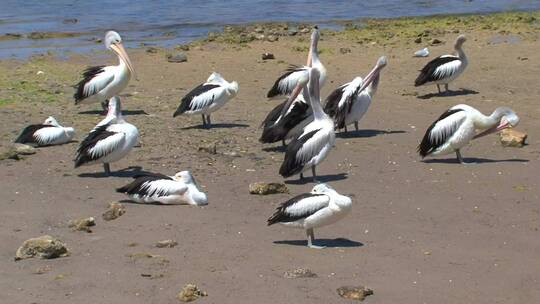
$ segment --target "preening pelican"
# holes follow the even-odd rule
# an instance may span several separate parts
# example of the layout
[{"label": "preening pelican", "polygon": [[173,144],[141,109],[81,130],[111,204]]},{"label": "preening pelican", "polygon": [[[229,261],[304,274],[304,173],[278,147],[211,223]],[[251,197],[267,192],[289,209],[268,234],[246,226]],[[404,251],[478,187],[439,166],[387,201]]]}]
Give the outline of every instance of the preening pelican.
[{"label": "preening pelican", "polygon": [[106,33],[104,41],[106,48],[114,52],[119,57],[119,65],[115,66],[96,66],[87,68],[83,73],[83,78],[76,86],[76,91],[74,95],[75,103],[78,104],[82,103],[85,104],[99,102],[106,108],[106,104],[108,99],[119,94],[127,85],[134,71],[133,66],[122,44],[122,40],[119,34],[113,30]]},{"label": "preening pelican", "polygon": [[[309,89],[307,85],[308,81],[308,77],[303,77],[299,80],[292,97],[288,101],[294,100],[302,89],[310,93],[305,94],[312,109],[313,113],[313,121],[306,125],[302,133],[291,141],[287,147],[284,159],[279,171],[280,175],[284,177],[289,177],[298,174],[303,178],[303,172],[311,167],[314,181],[316,181],[316,166],[324,160],[333,146],[335,141],[334,124],[333,120],[325,114],[320,103],[320,94],[318,82],[319,76],[319,71],[315,68],[310,69]],[[284,109],[289,108],[290,104],[286,104]]]},{"label": "preening pelican", "polygon": [[462,48],[463,43],[466,41],[465,35],[460,35],[456,40],[454,47],[457,55],[442,55],[428,62],[420,72],[420,74],[415,81],[415,86],[418,86],[431,83],[436,84],[438,89],[438,92],[441,93],[440,85],[445,84],[445,91],[448,92],[448,84],[461,75],[467,66],[468,62],[467,58]]},{"label": "preening pelican", "polygon": [[122,116],[120,100],[116,95],[109,100],[107,117],[100,122],[87,136],[81,143],[78,149],[75,161],[75,168],[84,165],[89,165],[97,163],[103,163],[105,173],[110,175],[110,163],[117,161],[124,157],[132,150],[133,146],[137,144],[139,135],[138,129],[133,125],[126,122]]},{"label": "preening pelican", "polygon": [[320,32],[317,26],[315,26],[311,35],[311,43],[306,66],[298,66],[292,65],[277,79],[272,87],[267,94],[267,97],[270,98],[281,95],[287,95],[291,94],[299,79],[303,77],[304,74],[308,73],[309,68],[313,67],[319,69],[320,76],[319,81],[320,87],[324,86],[326,79],[326,69],[319,58],[318,47],[318,42],[320,38]]},{"label": "preening pelican", "polygon": [[[470,106],[464,104],[460,104],[451,108],[441,115],[427,130],[418,148],[418,152],[422,158],[429,156],[443,155],[455,152],[459,162],[465,164],[460,152],[460,149],[467,145],[472,140],[507,128],[516,126],[519,122],[519,118],[514,111],[506,107],[497,107],[490,116],[483,115],[480,111]],[[476,130],[484,130],[483,132],[476,134]]]},{"label": "preening pelican", "polygon": [[183,114],[202,114],[203,126],[209,128],[211,125],[210,114],[216,111],[226,103],[237,95],[239,88],[237,81],[228,82],[218,73],[214,72],[209,77],[206,82],[196,87],[184,97],[182,98],[181,103],[173,115],[173,117]]},{"label": "preening pelican", "polygon": [[367,111],[377,90],[380,78],[380,72],[387,64],[387,60],[385,56],[381,56],[378,60],[375,67],[372,70],[364,79],[357,77],[352,81],[341,86],[330,94],[327,99],[324,110],[328,115],[334,119],[336,129],[345,129],[347,132],[347,125],[354,123],[356,131],[358,131],[358,123]]},{"label": "preening pelican", "polygon": [[28,144],[40,146],[57,145],[69,142],[73,137],[75,133],[74,128],[61,126],[54,117],[50,116],[45,120],[43,124],[35,124],[25,127],[21,133],[15,141],[17,143]]},{"label": "preening pelican", "polygon": [[201,205],[208,205],[207,195],[200,191],[195,180],[189,171],[181,171],[172,176],[168,176],[157,173],[145,173],[134,176],[134,181],[122,187],[117,189],[117,192],[127,194],[134,202],[145,203],[178,204]]},{"label": "preening pelican", "polygon": [[306,230],[307,240],[308,246],[312,248],[324,248],[313,244],[315,238],[314,233],[314,229],[334,223],[343,218],[352,208],[352,202],[351,198],[340,194],[327,184],[322,183],[314,186],[311,192],[299,195],[281,204],[274,213],[267,221],[268,226],[279,223],[296,228],[302,228]]}]

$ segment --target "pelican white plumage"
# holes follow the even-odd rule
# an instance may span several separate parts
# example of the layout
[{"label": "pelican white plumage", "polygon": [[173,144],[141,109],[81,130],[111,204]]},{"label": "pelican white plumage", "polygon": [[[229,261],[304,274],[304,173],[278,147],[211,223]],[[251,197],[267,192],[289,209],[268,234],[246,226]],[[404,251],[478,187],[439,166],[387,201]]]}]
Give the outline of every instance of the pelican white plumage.
[{"label": "pelican white plumage", "polygon": [[320,87],[324,86],[326,79],[326,69],[319,58],[318,45],[320,37],[320,32],[317,26],[315,26],[311,35],[311,43],[306,66],[298,66],[292,65],[277,79],[272,87],[267,94],[268,99],[269,98],[282,95],[287,95],[291,94],[299,79],[309,72],[309,68],[313,67],[318,69],[320,74],[319,83]]},{"label": "pelican white plumage", "polygon": [[[284,177],[289,177],[300,173],[301,180],[303,177],[303,172],[311,167],[314,181],[316,181],[316,166],[324,160],[335,143],[334,122],[329,116],[324,113],[320,101],[320,92],[318,83],[319,73],[316,68],[311,68],[309,79],[305,77],[300,78],[292,96],[289,101],[294,100],[302,89],[309,93],[304,95],[308,100],[313,112],[313,120],[304,127],[302,134],[292,140],[287,147],[284,159],[279,171],[280,175]],[[284,109],[289,108],[290,104],[286,104]],[[309,80],[309,89],[307,84]]]},{"label": "pelican white plumage", "polygon": [[334,119],[336,129],[345,129],[347,132],[347,125],[354,123],[356,131],[358,131],[358,123],[367,111],[377,90],[380,78],[380,72],[387,64],[387,60],[385,56],[381,56],[378,60],[375,66],[365,78],[357,77],[352,81],[341,86],[332,92],[327,98],[324,110],[328,115]]},{"label": "pelican white plumage", "polygon": [[[465,164],[460,152],[460,149],[467,145],[471,140],[496,132],[500,131],[506,128],[516,126],[519,122],[519,118],[515,112],[509,108],[505,107],[499,107],[494,110],[491,115],[487,116],[471,106],[460,104],[451,108],[444,113],[434,122],[430,125],[417,149],[421,157],[449,154],[455,152],[457,158],[460,163]],[[485,130],[477,135],[476,130]]]},{"label": "pelican white plumage", "polygon": [[227,102],[237,95],[239,88],[237,81],[228,82],[218,73],[214,72],[209,77],[206,82],[198,86],[191,91],[184,97],[182,98],[181,103],[173,115],[173,117],[183,114],[202,114],[203,127],[210,127],[211,125],[210,114],[218,110]]},{"label": "pelican white plumage", "polygon": [[100,102],[105,110],[107,100],[114,96],[118,95],[127,85],[134,71],[133,66],[122,44],[122,39],[118,33],[114,31],[110,31],[106,33],[104,41],[106,48],[114,52],[119,57],[119,65],[113,66],[96,66],[87,68],[83,73],[83,78],[76,86],[76,90],[74,97],[76,104],[86,104]]},{"label": "pelican white plumage", "polygon": [[307,240],[308,246],[312,248],[324,248],[313,244],[315,238],[314,233],[314,228],[317,228],[335,223],[349,213],[352,208],[352,202],[351,198],[340,194],[327,184],[322,183],[314,186],[311,192],[299,195],[281,204],[274,213],[267,221],[268,226],[279,223],[296,228],[301,228],[306,230]]},{"label": "pelican white plumage", "polygon": [[448,84],[461,75],[467,66],[468,60],[463,50],[462,46],[466,39],[465,35],[460,35],[456,40],[454,47],[457,54],[455,55],[443,55],[436,58],[427,63],[423,68],[415,81],[415,86],[420,86],[426,84],[437,84],[438,92],[441,93],[440,85],[445,84],[445,91],[448,92]]},{"label": "pelican white plumage", "polygon": [[45,120],[43,124],[35,124],[25,127],[15,141],[17,143],[27,144],[39,146],[60,145],[71,141],[75,134],[74,128],[61,126],[54,117],[50,116]]},{"label": "pelican white plumage", "polygon": [[110,174],[110,163],[117,161],[126,156],[138,142],[139,134],[138,129],[133,125],[125,121],[122,115],[120,100],[116,95],[109,100],[107,117],[100,122],[87,136],[81,143],[78,149],[75,161],[75,168],[84,165],[90,165],[103,162],[105,174]]},{"label": "pelican white plumage", "polygon": [[134,176],[134,181],[122,187],[117,189],[117,192],[127,194],[134,202],[145,203],[178,204],[201,205],[208,205],[207,195],[198,189],[198,186],[192,174],[188,171],[181,171],[172,176],[168,176],[156,173],[144,173]]}]

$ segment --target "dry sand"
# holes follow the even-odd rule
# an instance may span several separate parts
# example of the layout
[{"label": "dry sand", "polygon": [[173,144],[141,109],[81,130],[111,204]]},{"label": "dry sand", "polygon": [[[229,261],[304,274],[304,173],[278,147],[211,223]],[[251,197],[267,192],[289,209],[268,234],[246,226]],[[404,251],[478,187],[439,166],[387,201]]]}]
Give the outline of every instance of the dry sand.
[{"label": "dry sand", "polygon": [[[534,39],[506,42],[487,32],[472,32],[465,46],[471,65],[451,87],[458,94],[420,99],[437,91],[435,87],[412,87],[417,72],[428,60],[410,57],[422,45],[408,44],[389,46],[352,44],[335,37],[323,36],[321,58],[328,69],[329,80],[322,90],[324,97],[336,86],[368,72],[380,55],[388,55],[389,65],[383,72],[379,90],[367,115],[360,124],[362,130],[338,137],[335,148],[317,172],[341,193],[353,196],[353,212],[336,224],[316,231],[316,236],[330,248],[314,250],[305,247],[304,232],[280,226],[266,227],[266,220],[280,202],[312,188],[312,184],[289,183],[290,195],[253,196],[248,193],[248,184],[255,181],[281,182],[278,169],[284,153],[258,142],[260,121],[278,101],[269,101],[264,97],[272,82],[289,63],[304,64],[306,54],[292,49],[301,44],[294,38],[282,38],[277,42],[252,42],[247,48],[213,43],[190,49],[188,63],[176,64],[165,62],[165,50],[151,55],[142,50],[128,50],[138,72],[139,81],[131,81],[123,101],[127,120],[140,128],[142,146],[111,167],[122,172],[104,179],[101,165],[74,169],[72,161],[78,142],[41,149],[22,161],[1,161],[0,266],[0,292],[3,303],[176,303],[175,294],[187,283],[194,282],[209,295],[196,301],[202,303],[342,303],[335,289],[344,285],[367,285],[376,293],[365,301],[369,303],[540,303],[540,215],[538,175],[540,168],[540,133],[539,108],[540,42]],[[8,145],[26,124],[40,122],[50,115],[77,130],[76,140],[80,140],[101,117],[92,112],[100,105],[75,107],[70,96],[79,72],[88,64],[116,62],[111,56],[87,55],[61,60],[47,57],[26,62],[1,61],[0,66],[18,80],[29,78],[36,91],[58,89],[55,100],[45,103],[34,100],[0,106],[2,145]],[[513,108],[522,119],[518,129],[529,133],[529,145],[522,148],[502,148],[496,135],[479,139],[462,152],[467,159],[480,162],[474,166],[456,165],[453,155],[422,162],[415,150],[427,126],[447,108],[464,102],[488,113],[501,104]],[[201,207],[126,204],[126,214],[109,223],[100,219],[109,202],[126,198],[113,190],[130,181],[130,174],[139,169],[169,174],[190,169],[209,196],[209,206]],[[214,71],[241,84],[238,97],[212,116],[215,127],[209,130],[200,129],[200,116],[171,118],[182,96]],[[44,234],[55,235],[67,243],[73,254],[60,259],[13,261],[14,253],[24,240]],[[74,232],[66,225],[70,219],[96,216],[93,233]],[[300,267],[310,268],[318,278],[284,279],[285,272]],[[429,48],[434,55],[450,52],[455,34],[438,37],[449,42]],[[155,248],[155,242],[167,239],[179,241],[175,248]],[[217,155],[197,151],[198,147],[217,142]],[[260,58],[263,52],[273,52],[278,60],[263,62]],[[16,97],[22,88],[1,88]],[[348,47],[353,52],[341,55],[340,47]],[[136,253],[148,253],[159,257],[142,258]],[[49,271],[35,275],[38,267]]]}]

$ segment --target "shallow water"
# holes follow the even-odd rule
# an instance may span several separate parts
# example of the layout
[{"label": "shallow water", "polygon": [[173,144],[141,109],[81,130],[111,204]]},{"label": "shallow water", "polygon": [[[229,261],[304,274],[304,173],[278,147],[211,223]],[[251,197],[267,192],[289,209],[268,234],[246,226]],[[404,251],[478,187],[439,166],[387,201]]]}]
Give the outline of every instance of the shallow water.
[{"label": "shallow water", "polygon": [[89,1],[57,0],[46,1],[40,0],[0,0],[0,36],[9,33],[25,34],[36,31],[45,32],[73,32],[82,34],[75,38],[35,40],[25,39],[4,41],[0,41],[0,58],[12,57],[23,58],[36,53],[42,53],[47,50],[84,52],[103,48],[101,44],[97,44],[91,40],[103,35],[106,30],[113,29],[121,33],[128,46],[139,46],[141,42],[164,46],[169,46],[183,43],[206,36],[208,32],[220,30],[225,24],[240,24],[267,21],[315,22],[322,25],[331,26],[333,21],[357,19],[364,17],[386,17],[419,16],[439,14],[474,13],[482,13],[515,10],[540,10],[540,0],[414,0],[338,1],[304,0],[291,1],[281,0],[238,0],[224,1],[210,0],[204,1],[170,0],[135,1],[131,0],[99,0]]}]

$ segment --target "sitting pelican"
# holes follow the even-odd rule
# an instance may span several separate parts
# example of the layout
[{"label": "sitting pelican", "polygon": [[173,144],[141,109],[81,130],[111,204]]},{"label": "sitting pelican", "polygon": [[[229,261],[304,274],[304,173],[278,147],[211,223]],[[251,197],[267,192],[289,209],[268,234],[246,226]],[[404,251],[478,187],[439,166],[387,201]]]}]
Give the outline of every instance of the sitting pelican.
[{"label": "sitting pelican", "polygon": [[326,69],[319,58],[318,46],[318,42],[320,38],[320,32],[317,26],[315,26],[311,35],[311,43],[306,66],[298,66],[292,65],[277,79],[272,87],[267,94],[268,99],[269,98],[282,95],[287,95],[291,94],[300,78],[304,77],[303,75],[308,72],[309,68],[313,67],[318,69],[320,74],[319,79],[320,87],[324,86],[326,79]]},{"label": "sitting pelican", "polygon": [[71,141],[75,133],[74,128],[61,126],[54,117],[50,116],[45,120],[43,124],[35,124],[25,127],[21,133],[15,141],[15,143],[29,144],[39,146],[59,145]]},{"label": "sitting pelican", "polygon": [[[506,107],[497,107],[490,116],[486,116],[476,109],[462,103],[451,108],[444,113],[434,122],[430,126],[427,130],[418,148],[418,152],[422,158],[429,156],[443,155],[455,152],[458,160],[461,164],[466,164],[461,156],[460,149],[467,145],[472,140],[507,128],[516,126],[519,122],[519,118],[514,111]],[[476,130],[486,130],[477,134]]]},{"label": "sitting pelican", "polygon": [[105,109],[107,109],[107,100],[114,96],[118,95],[127,85],[134,71],[132,64],[122,44],[122,40],[119,34],[114,31],[107,31],[104,41],[106,48],[116,53],[119,59],[119,65],[115,66],[96,66],[87,68],[83,73],[83,78],[76,86],[76,91],[74,95],[75,103],[78,104],[82,103],[84,104],[100,102]]},{"label": "sitting pelican", "polygon": [[168,176],[156,173],[145,173],[134,176],[134,181],[122,187],[117,189],[117,192],[126,194],[134,201],[140,203],[182,204],[197,205],[208,205],[207,195],[200,191],[195,180],[189,171],[181,171],[172,176]]},{"label": "sitting pelican", "polygon": [[87,136],[81,143],[77,151],[75,162],[75,168],[84,165],[89,165],[97,163],[103,163],[105,174],[110,175],[110,163],[117,161],[127,155],[138,141],[139,133],[137,128],[133,125],[126,122],[123,118],[121,111],[121,105],[120,100],[116,95],[110,99],[108,106],[108,112],[106,118],[101,121]]},{"label": "sitting pelican", "polygon": [[209,128],[211,125],[210,114],[216,111],[224,105],[224,104],[237,95],[239,88],[237,81],[228,82],[218,73],[214,72],[209,77],[206,82],[198,86],[191,91],[184,97],[182,98],[181,103],[173,115],[173,117],[186,113],[187,114],[202,114],[203,126]]},{"label": "sitting pelican", "polygon": [[[320,94],[318,82],[319,76],[319,72],[315,67],[310,70],[309,92],[307,87],[308,77],[302,77],[298,82],[293,95],[289,100],[294,100],[301,90],[308,91],[305,95],[313,111],[313,121],[306,125],[302,133],[291,141],[287,147],[284,159],[279,171],[280,175],[284,177],[289,177],[299,173],[302,180],[303,178],[303,172],[311,167],[314,181],[316,181],[316,166],[324,160],[333,146],[335,141],[334,124],[333,120],[325,114],[320,103]],[[290,108],[287,104],[284,109]]]},{"label": "sitting pelican", "polygon": [[330,94],[327,99],[324,110],[328,115],[334,119],[336,129],[344,129],[347,133],[347,125],[354,123],[356,131],[358,131],[358,123],[367,111],[377,90],[380,77],[380,72],[387,64],[387,60],[384,55],[378,59],[376,65],[364,79],[357,77],[352,81],[341,86]]},{"label": "sitting pelican", "polygon": [[341,195],[328,185],[322,183],[314,186],[311,192],[299,195],[281,204],[274,213],[267,221],[268,226],[279,223],[296,228],[302,228],[306,230],[307,240],[308,247],[319,249],[324,247],[314,245],[314,228],[318,228],[324,226],[335,223],[349,213],[352,208],[352,199],[346,196]]},{"label": "sitting pelican", "polygon": [[445,91],[448,92],[448,84],[457,78],[464,71],[467,66],[468,62],[467,58],[462,48],[463,43],[466,41],[465,35],[460,35],[456,40],[454,47],[457,55],[443,55],[436,58],[427,63],[420,72],[420,74],[415,81],[415,86],[420,86],[429,83],[437,84],[438,92],[441,93],[440,85],[445,84]]}]

